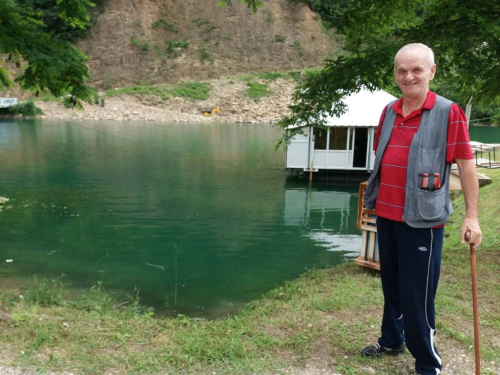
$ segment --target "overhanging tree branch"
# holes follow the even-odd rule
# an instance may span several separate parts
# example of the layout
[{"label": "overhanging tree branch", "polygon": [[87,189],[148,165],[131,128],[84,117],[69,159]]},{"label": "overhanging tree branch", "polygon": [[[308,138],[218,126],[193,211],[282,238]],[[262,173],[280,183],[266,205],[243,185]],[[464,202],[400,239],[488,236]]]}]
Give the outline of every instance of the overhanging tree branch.
[{"label": "overhanging tree branch", "polygon": [[[91,103],[95,94],[93,90],[87,86],[86,82],[90,77],[86,63],[87,57],[71,43],[53,38],[39,18],[41,12],[35,12],[28,6],[21,6],[17,1],[0,1],[0,54],[6,54],[8,59],[17,61],[27,65],[22,74],[14,79],[24,90],[49,90],[55,97],[67,94],[74,96],[76,105],[80,107],[83,101]],[[75,27],[84,27],[88,14],[85,9],[93,4],[86,0],[58,0],[58,5],[64,17],[72,22]],[[11,84],[7,70],[3,68],[0,72],[0,80],[3,87]]]}]

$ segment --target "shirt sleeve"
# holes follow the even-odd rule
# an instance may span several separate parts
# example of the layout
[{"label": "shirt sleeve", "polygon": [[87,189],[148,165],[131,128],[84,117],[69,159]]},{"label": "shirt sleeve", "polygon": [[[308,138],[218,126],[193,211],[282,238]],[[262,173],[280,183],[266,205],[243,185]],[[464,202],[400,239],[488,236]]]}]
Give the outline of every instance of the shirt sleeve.
[{"label": "shirt sleeve", "polygon": [[456,159],[472,159],[474,158],[470,144],[470,140],[467,125],[467,121],[464,113],[460,107],[454,103],[453,103],[450,108],[448,124],[447,145],[446,163],[455,163]]},{"label": "shirt sleeve", "polygon": [[379,139],[381,134],[383,122],[384,122],[385,118],[386,108],[388,107],[385,107],[381,115],[377,129],[376,134],[373,145],[373,149],[376,154],[376,152],[378,147]]}]

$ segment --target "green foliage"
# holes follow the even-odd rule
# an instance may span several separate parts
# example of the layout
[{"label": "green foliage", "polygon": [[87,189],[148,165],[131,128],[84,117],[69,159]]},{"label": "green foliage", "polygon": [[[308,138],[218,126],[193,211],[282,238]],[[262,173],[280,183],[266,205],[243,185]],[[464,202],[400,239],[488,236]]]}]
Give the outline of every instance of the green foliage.
[{"label": "green foliage", "polygon": [[255,100],[258,100],[263,97],[271,95],[272,93],[273,92],[268,89],[268,85],[259,83],[257,82],[249,82],[246,84],[250,87],[247,91],[247,95],[251,98]]},{"label": "green foliage", "polygon": [[176,32],[180,29],[178,27],[169,22],[164,19],[158,19],[160,20],[155,21],[152,26],[155,29],[160,28],[160,27],[168,31],[171,31]]},{"label": "green foliage", "polygon": [[150,50],[150,46],[149,42],[145,41],[141,41],[132,36],[130,39],[130,43],[134,46],[135,46],[142,50],[147,52],[148,51]]},{"label": "green foliage", "polygon": [[[86,65],[87,57],[81,53],[78,49],[67,41],[56,37],[48,28],[42,20],[43,12],[39,10],[35,10],[28,4],[16,1],[0,1],[0,54],[5,54],[8,61],[15,62],[18,66],[20,61],[26,62],[27,68],[14,80],[25,90],[42,91],[49,90],[53,96],[58,97],[68,93],[76,97],[76,106],[81,106],[81,100],[91,102],[94,92],[85,83],[90,77]],[[84,28],[88,21],[88,7],[92,4],[85,0],[58,0],[57,5],[57,14],[59,18],[68,23],[73,27]],[[3,86],[10,84],[4,79],[7,75],[4,68],[1,73]]]},{"label": "green foliage", "polygon": [[18,4],[39,14],[40,19],[47,28],[52,34],[54,38],[70,41],[74,41],[86,34],[91,25],[95,24],[97,12],[90,12],[95,7],[100,7],[104,4],[105,0],[96,0],[92,1],[82,0],[66,0],[62,1],[54,0],[16,0]]},{"label": "green foliage", "polygon": [[[306,126],[311,125],[324,126],[324,113],[334,116],[343,114],[346,108],[342,101],[343,97],[357,92],[364,86],[371,90],[380,88],[387,89],[394,86],[393,67],[395,53],[405,44],[415,42],[425,43],[435,51],[437,67],[436,83],[451,82],[455,84],[456,95],[467,98],[473,97],[476,103],[498,102],[500,89],[500,68],[498,52],[500,48],[500,28],[497,21],[500,13],[500,0],[467,2],[439,0],[422,0],[411,2],[400,0],[389,2],[377,0],[368,4],[361,0],[352,0],[335,3],[325,0],[320,0],[319,5],[331,8],[331,16],[338,32],[345,36],[346,55],[326,59],[324,69],[296,91],[290,107],[292,114],[281,121],[280,126],[284,129],[292,125]],[[283,138],[278,144],[286,144],[301,128],[285,132]]]},{"label": "green foliage", "polygon": [[89,25],[90,19],[88,9],[95,6],[95,4],[87,0],[60,0],[56,2],[58,7],[58,16],[63,20],[67,22],[74,28],[78,28],[85,29]]},{"label": "green foliage", "polygon": [[184,83],[178,84],[171,88],[169,88],[158,86],[137,86],[127,87],[115,90],[110,90],[106,91],[106,96],[114,96],[124,94],[153,95],[166,100],[172,95],[195,100],[208,100],[211,89],[211,85],[207,83],[200,83],[192,82],[190,83]]},{"label": "green foliage", "polygon": [[5,87],[10,87],[12,84],[12,82],[9,77],[9,72],[4,68],[0,67],[0,88]]},{"label": "green foliage", "polygon": [[208,99],[211,89],[211,85],[208,83],[200,83],[192,82],[190,83],[183,83],[176,85],[173,89],[169,90],[170,94],[177,96],[191,99],[196,100],[204,100]]},{"label": "green foliage", "polygon": [[190,44],[189,42],[185,41],[183,42],[179,41],[167,40],[166,43],[167,46],[166,49],[168,55],[174,57],[178,57],[180,54],[180,49],[187,49]]},{"label": "green foliage", "polygon": [[11,114],[25,116],[34,116],[32,117],[38,116],[43,114],[43,112],[40,108],[36,107],[33,101],[28,101],[26,102],[20,103],[16,105],[10,106],[8,109]]},{"label": "green foliage", "polygon": [[[492,103],[482,102],[476,103],[473,99],[472,103],[471,120],[471,124],[491,124],[496,125],[500,124],[500,109],[498,105],[500,100],[493,101]],[[455,102],[460,106],[465,109],[466,105],[470,98],[461,89],[459,83],[453,80],[439,80],[441,81],[431,83],[431,89]]]},{"label": "green foliage", "polygon": [[33,285],[27,288],[24,296],[26,301],[27,302],[43,306],[56,306],[60,305],[63,301],[63,299],[67,292],[64,288],[64,285],[60,281],[56,280],[51,280],[51,285],[47,279],[43,279],[39,280],[35,275]]},{"label": "green foliage", "polygon": [[203,65],[207,59],[208,59],[210,55],[208,51],[203,47],[199,47],[198,49],[200,56],[200,60]]}]

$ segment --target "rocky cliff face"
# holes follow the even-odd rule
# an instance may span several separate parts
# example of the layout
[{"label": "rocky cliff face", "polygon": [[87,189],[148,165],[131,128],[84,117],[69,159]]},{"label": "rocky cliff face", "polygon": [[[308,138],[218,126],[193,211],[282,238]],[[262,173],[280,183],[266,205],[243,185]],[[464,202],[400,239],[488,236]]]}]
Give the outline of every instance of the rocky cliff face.
[{"label": "rocky cliff face", "polygon": [[218,0],[108,0],[105,8],[87,40],[80,42],[80,46],[90,58],[89,65],[93,79],[92,85],[101,88],[121,87],[134,84],[154,84],[184,80],[199,80],[259,71],[288,70],[320,66],[324,58],[335,51],[336,43],[322,28],[320,19],[304,3],[296,3],[292,0],[264,0],[264,6],[255,14],[235,0],[232,7],[217,7]]}]

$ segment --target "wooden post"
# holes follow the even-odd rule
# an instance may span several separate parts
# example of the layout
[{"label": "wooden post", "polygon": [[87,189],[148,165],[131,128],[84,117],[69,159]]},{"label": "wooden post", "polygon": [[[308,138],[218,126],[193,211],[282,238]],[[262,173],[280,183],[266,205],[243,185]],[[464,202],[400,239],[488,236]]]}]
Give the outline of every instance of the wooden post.
[{"label": "wooden post", "polygon": [[466,109],[465,113],[467,122],[467,128],[469,127],[470,121],[472,102],[472,95],[469,99],[469,100],[466,105]]}]

